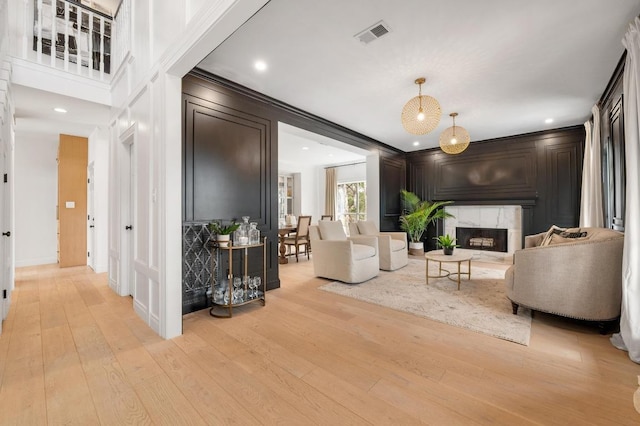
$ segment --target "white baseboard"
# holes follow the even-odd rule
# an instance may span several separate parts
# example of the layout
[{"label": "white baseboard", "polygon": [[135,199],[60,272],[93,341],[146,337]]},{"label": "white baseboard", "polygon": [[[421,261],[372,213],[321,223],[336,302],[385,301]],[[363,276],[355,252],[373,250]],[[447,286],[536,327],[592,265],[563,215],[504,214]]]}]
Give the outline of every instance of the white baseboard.
[{"label": "white baseboard", "polygon": [[24,259],[15,261],[15,267],[21,267],[34,266],[52,264],[58,263],[57,257],[47,257],[31,259]]},{"label": "white baseboard", "polygon": [[107,267],[109,266],[106,264],[97,264],[96,266],[95,264],[95,269],[93,269],[95,273],[103,273],[108,271]]}]

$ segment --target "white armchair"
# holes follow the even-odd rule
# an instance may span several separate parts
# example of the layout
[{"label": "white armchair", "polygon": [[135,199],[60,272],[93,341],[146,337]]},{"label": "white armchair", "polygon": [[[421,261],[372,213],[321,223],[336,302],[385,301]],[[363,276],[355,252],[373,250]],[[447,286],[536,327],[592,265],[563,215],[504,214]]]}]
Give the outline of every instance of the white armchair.
[{"label": "white armchair", "polygon": [[347,238],[342,227],[342,223],[338,221],[326,221],[319,221],[317,226],[311,226],[309,232],[310,238],[312,242],[313,252],[312,258],[314,267],[314,275],[322,277],[337,280],[348,283],[359,283],[377,276],[379,272],[379,263],[378,240],[374,237],[361,236]]},{"label": "white armchair", "polygon": [[380,269],[384,270],[391,271],[404,267],[408,264],[408,253],[407,234],[403,232],[379,232],[374,222],[370,221],[359,221],[355,223],[349,223],[349,229],[351,237],[360,235],[375,236],[378,240],[378,245],[380,253]]}]

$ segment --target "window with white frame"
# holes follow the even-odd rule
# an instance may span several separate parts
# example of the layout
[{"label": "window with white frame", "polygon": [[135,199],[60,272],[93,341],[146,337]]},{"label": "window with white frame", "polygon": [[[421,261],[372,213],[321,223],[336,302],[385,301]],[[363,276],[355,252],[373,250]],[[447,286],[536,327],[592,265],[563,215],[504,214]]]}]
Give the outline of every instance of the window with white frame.
[{"label": "window with white frame", "polygon": [[346,230],[348,227],[348,223],[360,220],[366,220],[366,181],[339,183],[336,190],[336,218],[342,222]]}]

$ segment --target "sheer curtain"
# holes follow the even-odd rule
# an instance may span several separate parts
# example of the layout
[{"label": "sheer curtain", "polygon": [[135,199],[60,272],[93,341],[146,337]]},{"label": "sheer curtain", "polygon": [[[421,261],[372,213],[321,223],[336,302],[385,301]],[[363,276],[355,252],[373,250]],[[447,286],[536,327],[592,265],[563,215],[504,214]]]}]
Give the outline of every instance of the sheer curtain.
[{"label": "sheer curtain", "polygon": [[640,190],[640,176],[638,168],[640,167],[640,49],[640,19],[635,17],[623,40],[627,53],[623,78],[624,108],[624,124],[626,167],[626,197],[625,230],[623,260],[622,309],[620,324],[620,333],[612,335],[611,341],[615,346],[628,351],[630,359],[640,364],[640,265],[638,261],[640,257]]},{"label": "sheer curtain", "polygon": [[593,121],[593,127],[589,120],[584,124],[586,135],[583,168],[582,187],[582,191],[580,215],[580,227],[604,227],[601,164],[600,118],[600,111],[596,104],[592,107]]},{"label": "sheer curtain", "polygon": [[325,169],[325,214],[335,217],[336,203],[336,190],[337,186],[336,169],[335,167],[330,167]]}]

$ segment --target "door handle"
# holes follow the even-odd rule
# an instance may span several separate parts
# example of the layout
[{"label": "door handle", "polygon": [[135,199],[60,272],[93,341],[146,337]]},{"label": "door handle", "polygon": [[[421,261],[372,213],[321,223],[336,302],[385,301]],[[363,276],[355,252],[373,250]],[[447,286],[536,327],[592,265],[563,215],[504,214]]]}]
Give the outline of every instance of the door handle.
[{"label": "door handle", "polygon": [[131,225],[127,225],[126,227],[125,225],[125,230],[131,230],[132,228],[132,226]]},{"label": "door handle", "polygon": [[6,231],[8,232],[3,232],[2,235],[5,236],[10,237],[11,234],[10,231]]},{"label": "door handle", "polygon": [[94,228],[94,225],[90,225],[89,228]]}]

